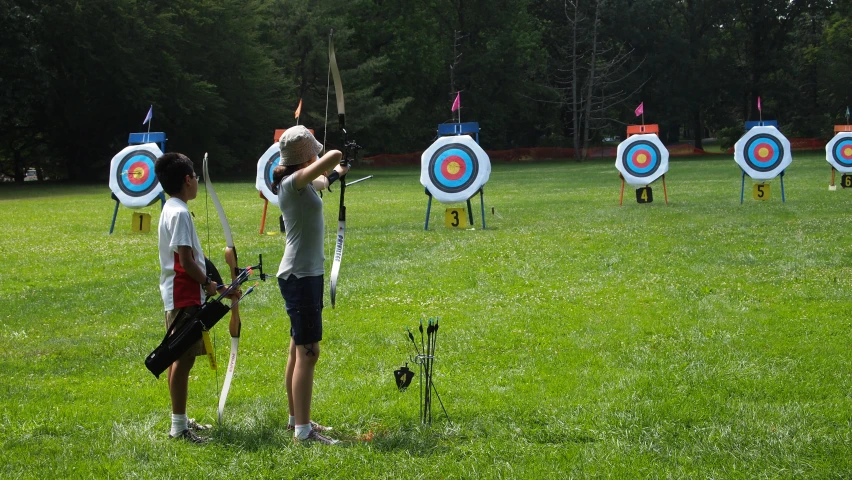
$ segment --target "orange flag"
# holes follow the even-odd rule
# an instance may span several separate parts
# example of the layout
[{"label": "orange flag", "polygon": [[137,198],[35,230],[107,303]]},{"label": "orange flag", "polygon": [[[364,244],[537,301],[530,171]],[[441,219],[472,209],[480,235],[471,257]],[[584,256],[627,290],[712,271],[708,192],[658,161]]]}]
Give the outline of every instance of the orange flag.
[{"label": "orange flag", "polygon": [[302,99],[300,99],[297,109],[296,108],[294,118],[298,119],[300,116],[301,111],[302,107]]}]

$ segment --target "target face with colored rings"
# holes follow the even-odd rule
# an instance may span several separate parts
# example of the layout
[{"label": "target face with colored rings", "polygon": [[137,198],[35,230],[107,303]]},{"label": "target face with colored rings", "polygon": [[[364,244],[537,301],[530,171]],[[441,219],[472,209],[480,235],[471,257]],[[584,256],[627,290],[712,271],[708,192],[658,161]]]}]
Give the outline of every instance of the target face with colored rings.
[{"label": "target face with colored rings", "polygon": [[735,161],[747,175],[756,180],[770,180],[779,175],[792,161],[789,142],[779,130],[771,126],[759,126],[751,129],[735,144]]},{"label": "target face with colored rings", "polygon": [[163,154],[156,143],[127,146],[112,158],[110,166],[110,177],[109,184],[112,191],[122,204],[130,208],[141,208],[148,205],[159,197],[163,190],[155,174],[155,160]]},{"label": "target face with colored rings", "polygon": [[852,173],[852,132],[840,132],[831,139],[826,146],[826,159],[834,168],[842,173]]},{"label": "target face with colored rings", "polygon": [[642,134],[631,136],[618,145],[615,165],[627,184],[642,187],[650,184],[667,172],[669,164],[669,152],[655,134]]},{"label": "target face with colored rings", "polygon": [[277,204],[278,199],[277,195],[272,192],[274,186],[272,177],[274,169],[277,167],[280,159],[280,149],[278,143],[273,143],[259,159],[257,165],[256,189],[261,192],[268,201]]},{"label": "target face with colored rings", "polygon": [[421,184],[428,189],[434,198],[443,203],[452,203],[465,201],[475,194],[489,180],[491,169],[490,159],[486,153],[470,136],[464,135],[439,137],[421,156]]}]

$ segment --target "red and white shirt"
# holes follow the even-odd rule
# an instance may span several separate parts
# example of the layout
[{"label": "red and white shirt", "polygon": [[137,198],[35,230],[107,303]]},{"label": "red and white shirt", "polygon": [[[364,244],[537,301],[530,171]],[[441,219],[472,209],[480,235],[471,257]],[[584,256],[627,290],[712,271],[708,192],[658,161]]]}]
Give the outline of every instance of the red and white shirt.
[{"label": "red and white shirt", "polygon": [[206,269],[204,257],[191,215],[185,202],[179,199],[171,197],[165,202],[158,226],[159,241],[158,245],[161,270],[160,279],[160,290],[164,305],[166,311],[191,306],[202,305],[205,296],[203,289],[198,282],[191,278],[181,266],[178,253],[178,246],[188,246],[192,248],[194,259],[202,271],[206,273]]}]

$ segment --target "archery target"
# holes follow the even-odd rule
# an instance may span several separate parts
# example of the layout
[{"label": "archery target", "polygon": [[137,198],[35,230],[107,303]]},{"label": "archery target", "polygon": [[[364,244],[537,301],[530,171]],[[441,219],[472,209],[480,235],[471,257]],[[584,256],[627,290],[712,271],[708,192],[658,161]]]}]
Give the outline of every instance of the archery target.
[{"label": "archery target", "polygon": [[771,180],[780,174],[792,161],[790,150],[790,141],[773,126],[759,126],[751,128],[735,145],[735,161],[749,177],[755,180]]},{"label": "archery target", "polygon": [[833,167],[842,173],[852,173],[852,133],[848,132],[841,132],[836,135],[830,140],[826,146],[826,159]]},{"label": "archery target", "polygon": [[273,193],[273,171],[278,165],[280,158],[280,151],[279,144],[276,142],[270,146],[260,158],[257,164],[256,189],[261,192],[266,199],[270,202],[277,204],[278,200],[277,195]]},{"label": "archery target", "polygon": [[466,135],[439,137],[421,156],[421,184],[428,189],[432,196],[442,203],[451,203],[465,201],[475,194],[489,179],[491,170],[490,159],[484,150],[470,137]]},{"label": "archery target", "polygon": [[627,184],[637,186],[646,186],[653,182],[668,171],[669,161],[669,154],[666,148],[655,134],[642,134],[638,135],[632,135],[618,145],[615,165]]},{"label": "archery target", "polygon": [[156,143],[139,144],[126,147],[113,157],[110,166],[110,176],[109,185],[116,198],[125,206],[131,208],[141,208],[147,206],[160,196],[163,190],[155,174],[155,163],[157,158],[164,155]]}]

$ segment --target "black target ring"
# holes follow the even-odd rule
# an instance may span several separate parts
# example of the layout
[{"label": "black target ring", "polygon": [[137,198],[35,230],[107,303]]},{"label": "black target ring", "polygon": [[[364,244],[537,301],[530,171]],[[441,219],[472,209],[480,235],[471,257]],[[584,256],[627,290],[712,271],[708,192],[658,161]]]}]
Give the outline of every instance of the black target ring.
[{"label": "black target ring", "polygon": [[[428,172],[430,180],[435,187],[446,193],[456,193],[461,192],[468,188],[478,179],[479,169],[479,165],[478,158],[471,148],[459,143],[451,143],[440,148],[432,155],[428,167]],[[455,162],[464,168],[463,178],[460,182],[446,176],[444,165],[449,162],[450,163]]]},{"label": "black target ring", "polygon": [[[118,187],[129,197],[143,197],[159,187],[159,183],[154,172],[154,167],[157,157],[152,153],[146,150],[140,149],[136,149],[126,154],[118,163],[116,174]],[[144,169],[145,180],[139,185],[133,184],[129,177],[138,166],[142,166]]]},{"label": "black target ring", "polygon": [[760,133],[750,138],[743,147],[743,158],[748,166],[758,172],[769,172],[778,168],[784,158],[785,152],[783,145],[776,136],[764,133]]}]

